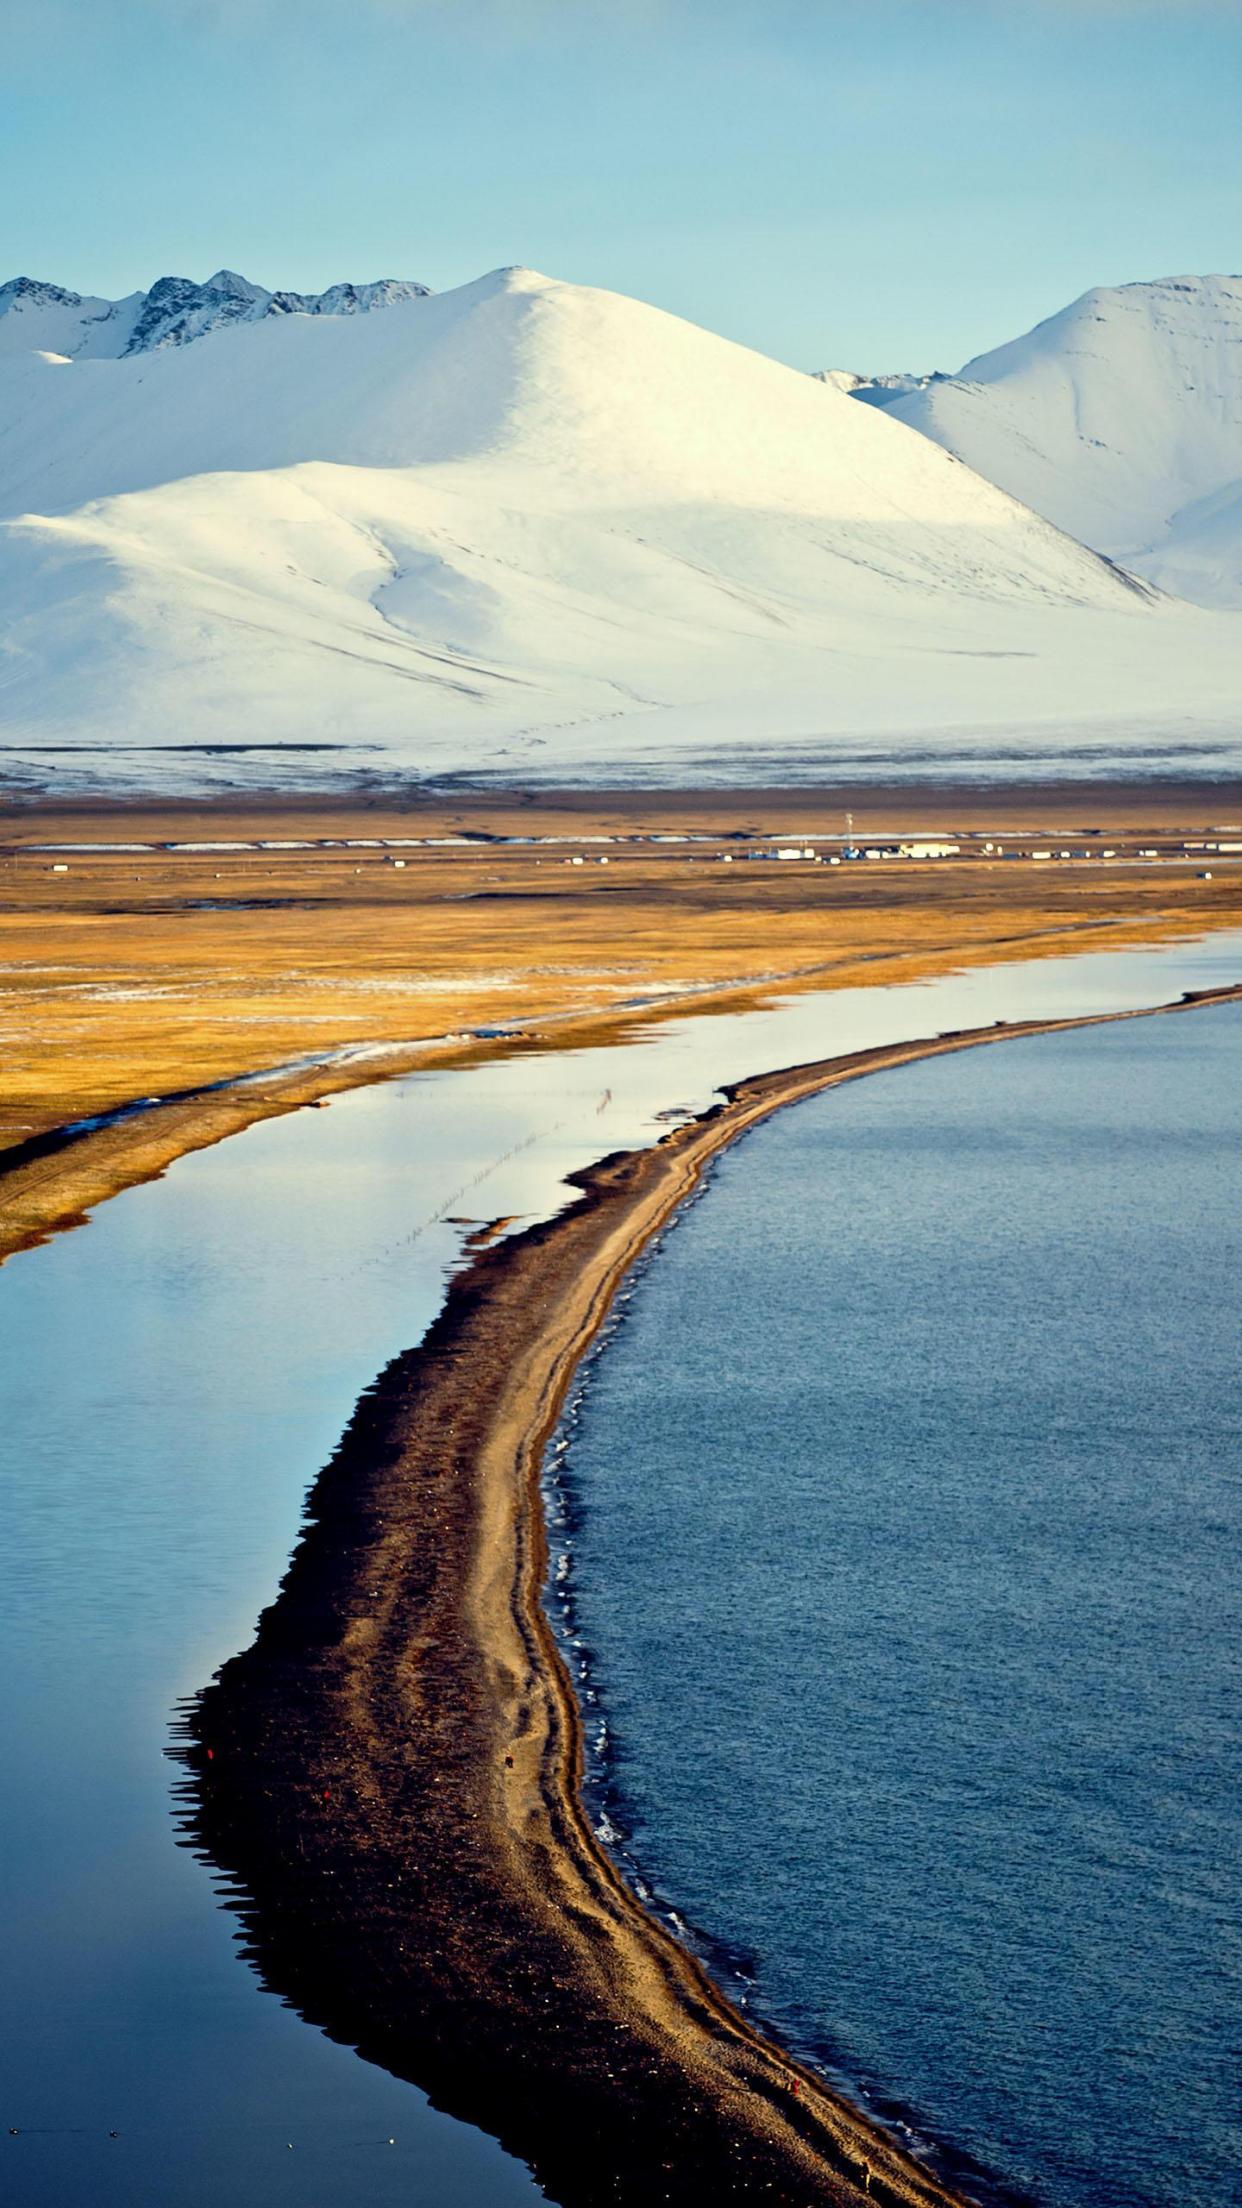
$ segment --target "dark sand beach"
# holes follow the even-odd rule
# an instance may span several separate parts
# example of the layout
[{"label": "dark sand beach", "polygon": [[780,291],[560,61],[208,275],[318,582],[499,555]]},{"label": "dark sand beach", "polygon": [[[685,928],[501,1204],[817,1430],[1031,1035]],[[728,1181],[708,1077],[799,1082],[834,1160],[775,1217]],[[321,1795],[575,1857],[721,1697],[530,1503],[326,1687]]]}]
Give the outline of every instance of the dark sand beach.
[{"label": "dark sand beach", "polygon": [[[547,1560],[540,1482],[541,1457],[575,1370],[629,1269],[724,1147],[782,1105],[877,1070],[1014,1036],[1101,1024],[1094,1017],[973,1030],[790,1069],[737,1084],[716,1109],[673,1130],[655,1148],[613,1156],[577,1179],[582,1201],[549,1223],[477,1251],[421,1348],[396,1359],[363,1398],[341,1446],[310,1494],[307,1527],[282,1589],[247,1653],[233,1659],[185,1715],[183,1805],[186,1839],[216,1867],[245,1927],[246,1950],[269,1986],[316,2024],[502,2139],[565,2208],[657,2199],[944,2203],[960,2198],[735,2011],[688,1952],[638,1902],[598,1842],[582,1809],[580,1712],[541,1600]],[[1170,1013],[1242,996],[1242,985],[1157,1009]]]}]

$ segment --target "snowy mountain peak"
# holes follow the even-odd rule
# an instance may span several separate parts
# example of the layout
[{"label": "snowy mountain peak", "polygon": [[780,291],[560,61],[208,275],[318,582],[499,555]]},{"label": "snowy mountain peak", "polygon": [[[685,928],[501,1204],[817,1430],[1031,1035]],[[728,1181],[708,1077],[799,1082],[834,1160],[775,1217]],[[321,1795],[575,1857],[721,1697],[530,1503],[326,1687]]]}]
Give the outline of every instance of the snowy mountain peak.
[{"label": "snowy mountain peak", "polygon": [[[886,412],[633,299],[508,268],[448,293],[390,306],[395,287],[342,287],[317,299],[259,292],[225,272],[202,285],[171,276],[127,303],[10,296],[4,320],[22,324],[22,339],[0,368],[0,601],[6,610],[0,716],[9,776],[24,744],[36,782],[51,746],[64,773],[171,776],[491,770],[510,779],[672,773],[856,772],[869,759],[1011,762],[1057,755],[1117,764],[1163,747],[1236,745],[1240,625],[1152,594]],[[55,363],[70,339],[97,347],[89,368]],[[234,753],[255,744],[253,771]]]},{"label": "snowy mountain peak", "polygon": [[29,301],[35,304],[43,304],[80,307],[84,304],[81,296],[56,285],[22,276],[0,283],[0,313],[15,303]]},{"label": "snowy mountain peak", "polygon": [[271,296],[236,272],[226,269],[221,269],[207,279],[203,289],[208,292],[217,293],[252,303]]},{"label": "snowy mountain peak", "polygon": [[1068,342],[1095,352],[1114,348],[1119,337],[1131,337],[1141,344],[1161,335],[1177,348],[1194,350],[1198,343],[1214,344],[1219,333],[1236,337],[1242,327],[1242,275],[1177,276],[1112,287],[1094,287],[1017,339],[967,362],[954,382],[991,383],[1012,372],[1015,365],[1048,352],[1061,352]]},{"label": "snowy mountain peak", "polygon": [[432,296],[427,286],[405,280],[389,278],[359,285],[347,282],[332,286],[321,295],[301,298],[291,293],[276,294],[281,300],[298,302],[291,310],[286,307],[282,311],[303,311],[323,315],[364,313],[415,298]]},{"label": "snowy mountain peak", "polygon": [[463,300],[478,301],[492,298],[552,291],[558,288],[556,281],[525,265],[515,264],[494,269],[460,287],[455,295]]},{"label": "snowy mountain peak", "polygon": [[234,324],[290,315],[357,315],[430,295],[428,286],[392,277],[364,284],[340,283],[319,294],[266,290],[231,269],[220,269],[203,283],[180,276],[162,276],[148,290],[119,301],[81,295],[54,284],[19,276],[0,286],[0,352],[53,351],[72,359],[115,359],[185,345]]},{"label": "snowy mountain peak", "polygon": [[860,388],[864,386],[866,379],[856,372],[837,369],[813,371],[811,378],[847,395],[855,395]]},{"label": "snowy mountain peak", "polygon": [[1242,276],[1186,275],[1089,291],[1015,340],[971,359],[957,377],[881,378],[851,394],[918,429],[1065,530],[1177,594],[1208,604],[1242,606]]},{"label": "snowy mountain peak", "polygon": [[852,394],[863,402],[884,408],[890,407],[897,400],[917,392],[921,392],[950,379],[941,371],[934,371],[928,374],[894,373],[858,378]]}]

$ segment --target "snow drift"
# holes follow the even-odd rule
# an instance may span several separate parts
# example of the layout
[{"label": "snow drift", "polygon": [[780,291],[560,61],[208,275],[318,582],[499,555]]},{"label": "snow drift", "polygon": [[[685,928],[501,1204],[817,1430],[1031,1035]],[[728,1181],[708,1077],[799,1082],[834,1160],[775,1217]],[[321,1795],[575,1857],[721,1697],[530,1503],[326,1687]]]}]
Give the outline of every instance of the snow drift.
[{"label": "snow drift", "polygon": [[1238,624],[1165,602],[913,431],[847,395],[634,301],[509,269],[453,292],[352,315],[291,313],[232,323],[201,342],[108,359],[59,359],[50,348],[0,361],[0,599],[5,609],[0,708],[10,771],[183,783],[224,773],[306,780],[324,766],[352,774],[491,772],[507,778],[745,777],[919,764],[995,766],[1055,758],[1069,768],[1174,754],[1217,761],[1236,722]]}]

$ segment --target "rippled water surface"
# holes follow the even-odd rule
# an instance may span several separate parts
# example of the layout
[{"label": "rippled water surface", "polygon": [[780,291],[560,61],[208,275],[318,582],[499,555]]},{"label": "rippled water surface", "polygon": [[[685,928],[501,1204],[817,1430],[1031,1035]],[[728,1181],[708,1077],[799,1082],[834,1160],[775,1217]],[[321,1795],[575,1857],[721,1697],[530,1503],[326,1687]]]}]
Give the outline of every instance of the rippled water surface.
[{"label": "rippled water surface", "polygon": [[591,1375],[569,1448],[574,1612],[612,1739],[602,1799],[660,1898],[722,1944],[752,1981],[750,2000],[814,2055],[1009,2186],[1060,2208],[1208,2208],[1236,2195],[1239,1795],[1237,1562],[1242,1474],[1242,1007],[979,1049],[873,1078],[788,1110],[732,1150],[651,1262]]}]

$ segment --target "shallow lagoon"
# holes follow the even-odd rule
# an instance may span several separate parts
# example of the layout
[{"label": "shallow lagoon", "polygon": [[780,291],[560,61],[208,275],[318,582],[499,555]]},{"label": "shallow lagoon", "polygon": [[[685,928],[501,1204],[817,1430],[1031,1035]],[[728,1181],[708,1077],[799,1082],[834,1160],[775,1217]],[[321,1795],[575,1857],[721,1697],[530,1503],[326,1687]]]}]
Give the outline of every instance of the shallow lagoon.
[{"label": "shallow lagoon", "polygon": [[332,2045],[265,1993],[234,1951],[234,1920],[214,1901],[206,1871],[175,1844],[166,1749],[175,1706],[248,1638],[294,1540],[302,1497],[375,1370],[424,1331],[461,1244],[456,1216],[534,1215],[564,1200],[563,1173],[609,1149],[653,1138],[661,1109],[705,1104],[716,1083],[781,1063],[975,1021],[1139,1003],[1238,978],[1242,943],[1222,937],[1203,945],[1042,962],[913,988],[825,993],[743,1016],[678,1020],[635,1046],[519,1059],[460,1074],[414,1076],[255,1128],[105,1205],[90,1225],[0,1270],[0,1474],[6,1547],[6,1601],[0,1625],[0,1725],[6,1756],[0,1835],[6,1889],[0,2031],[5,2050],[5,2195],[21,2208],[56,2208],[76,2197],[110,2208],[246,2208],[252,2203],[516,2202],[536,2197],[527,2175],[481,2136],[429,2110],[421,2096]]}]

